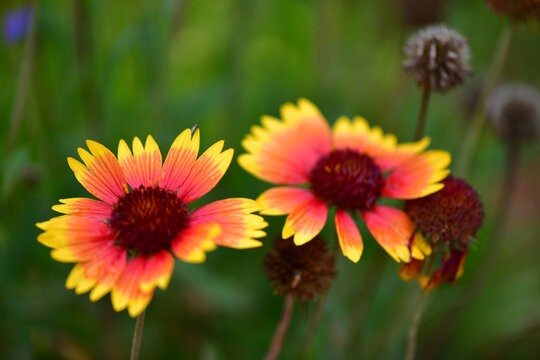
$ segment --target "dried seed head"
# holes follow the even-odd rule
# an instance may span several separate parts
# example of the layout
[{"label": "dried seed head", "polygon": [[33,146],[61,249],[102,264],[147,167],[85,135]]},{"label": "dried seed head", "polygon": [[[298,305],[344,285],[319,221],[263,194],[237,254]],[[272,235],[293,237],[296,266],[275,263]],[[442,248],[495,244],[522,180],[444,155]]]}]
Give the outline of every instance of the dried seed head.
[{"label": "dried seed head", "polygon": [[431,90],[443,92],[456,86],[461,84],[466,76],[472,73],[468,63],[469,57],[469,48],[467,40],[460,35],[456,31],[448,29],[445,25],[438,25],[425,28],[412,35],[407,42],[404,48],[405,59],[403,65],[405,72],[413,76],[420,87],[429,87]]},{"label": "dried seed head", "polygon": [[276,293],[285,296],[289,294],[294,294],[299,300],[304,301],[316,298],[318,294],[326,292],[331,285],[335,274],[334,257],[328,253],[326,243],[322,238],[317,237],[305,244],[300,246],[295,245],[292,238],[288,239],[277,238],[274,242],[273,249],[266,254],[264,262],[264,268],[269,278]]},{"label": "dried seed head", "polygon": [[444,13],[444,7],[446,3],[446,0],[400,0],[401,10],[404,22],[409,25],[417,27],[421,27],[424,26],[442,21]]},{"label": "dried seed head", "polygon": [[497,87],[488,101],[486,110],[488,117],[502,137],[511,144],[517,144],[526,141],[532,140],[540,131],[540,93],[534,89],[526,85],[520,84],[505,84]]},{"label": "dried seed head", "polygon": [[443,182],[445,188],[435,193],[422,198],[407,201],[405,205],[405,210],[414,221],[418,230],[428,237],[433,245],[440,241],[442,246],[449,245],[453,248],[460,249],[466,248],[471,238],[475,236],[478,229],[481,225],[484,218],[483,207],[476,192],[463,180],[449,176]]},{"label": "dried seed head", "polygon": [[540,0],[486,0],[487,5],[497,14],[500,16],[508,16],[513,20],[517,21],[522,20],[536,19],[536,20],[540,19]]}]

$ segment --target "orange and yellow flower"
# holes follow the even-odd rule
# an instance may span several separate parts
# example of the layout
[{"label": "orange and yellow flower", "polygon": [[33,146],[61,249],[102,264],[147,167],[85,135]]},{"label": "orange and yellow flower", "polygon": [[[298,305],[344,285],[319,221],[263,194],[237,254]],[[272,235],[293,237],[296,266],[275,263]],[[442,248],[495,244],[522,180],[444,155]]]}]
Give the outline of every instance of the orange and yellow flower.
[{"label": "orange and yellow flower", "polygon": [[288,215],[282,233],[283,238],[294,236],[294,242],[299,246],[314,238],[323,228],[327,218],[329,206],[337,206],[334,220],[343,254],[356,263],[360,259],[363,249],[362,237],[350,213],[359,212],[374,238],[395,260],[409,262],[412,256],[423,258],[422,252],[415,249],[410,249],[409,245],[415,226],[408,215],[399,209],[377,204],[379,198],[412,199],[422,197],[440,190],[444,185],[439,182],[449,174],[450,153],[443,151],[434,150],[423,151],[429,144],[428,137],[414,143],[398,144],[395,135],[384,134],[379,127],[370,128],[364,118],[356,117],[352,120],[340,116],[332,129],[316,107],[306,99],[299,99],[298,106],[288,103],[281,107],[281,119],[265,116],[261,118],[262,126],[254,126],[241,144],[249,152],[238,157],[240,165],[253,175],[265,181],[283,186],[272,188],[260,195],[258,201],[263,208],[260,214],[273,215]]},{"label": "orange and yellow flower", "polygon": [[223,141],[217,142],[197,158],[199,150],[199,129],[192,133],[188,128],[175,139],[164,162],[158,146],[152,137],[148,136],[144,146],[138,138],[134,138],[132,150],[122,139],[118,149],[118,158],[104,146],[94,141],[87,140],[89,152],[79,147],[78,152],[83,163],[68,157],[68,162],[78,181],[93,195],[99,199],[79,198],[62,199],[53,209],[63,215],[36,225],[45,232],[38,236],[38,241],[52,249],[51,256],[57,261],[76,263],[66,281],[66,287],[79,294],[90,291],[90,299],[94,302],[110,292],[113,307],[117,312],[127,308],[131,316],[137,316],[148,306],[156,287],[167,288],[174,266],[174,256],[187,262],[198,263],[205,261],[205,253],[214,249],[218,245],[241,249],[257,247],[262,244],[255,239],[266,235],[261,229],[267,225],[262,217],[252,213],[260,208],[255,201],[243,198],[234,198],[217,201],[193,210],[188,207],[189,203],[209,192],[219,181],[229,167],[233,154],[233,149],[223,151]]}]

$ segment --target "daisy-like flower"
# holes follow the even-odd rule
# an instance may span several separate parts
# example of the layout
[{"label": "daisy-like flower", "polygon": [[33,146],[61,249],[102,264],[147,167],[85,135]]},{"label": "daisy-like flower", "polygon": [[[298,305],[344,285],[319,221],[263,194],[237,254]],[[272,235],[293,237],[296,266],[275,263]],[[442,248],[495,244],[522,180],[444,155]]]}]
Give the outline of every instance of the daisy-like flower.
[{"label": "daisy-like flower", "polygon": [[84,164],[72,158],[67,160],[78,181],[93,195],[99,199],[75,198],[59,200],[62,204],[53,206],[54,211],[65,214],[36,225],[45,232],[38,236],[38,241],[52,249],[51,257],[62,262],[77,263],[67,278],[66,287],[80,294],[91,290],[90,299],[94,302],[110,292],[113,307],[117,312],[127,308],[133,318],[147,307],[157,286],[166,289],[173,270],[174,256],[187,262],[198,263],[205,261],[205,252],[213,250],[218,245],[241,249],[257,247],[262,244],[255,239],[266,235],[261,229],[266,226],[263,218],[251,213],[260,209],[255,201],[242,198],[220,200],[193,210],[187,205],[210,191],[224,175],[232,159],[233,149],[223,151],[223,141],[216,142],[197,159],[199,148],[199,129],[192,133],[188,128],[175,139],[163,164],[160,150],[152,137],[148,136],[145,145],[136,137],[133,142],[133,153],[123,140],[119,142],[118,159],[105,146],[93,141],[86,141],[90,152],[79,147],[78,152]]},{"label": "daisy-like flower", "polygon": [[[262,116],[262,126],[254,126],[241,145],[249,152],[238,157],[241,166],[256,177],[275,184],[288,185],[273,188],[260,195],[258,201],[263,208],[260,214],[273,215],[288,215],[282,233],[283,238],[294,236],[295,245],[301,245],[313,239],[322,229],[326,221],[329,207],[336,206],[335,225],[343,254],[356,263],[364,250],[361,235],[350,213],[360,213],[373,236],[386,251],[396,260],[411,261],[411,253],[408,245],[415,225],[404,212],[392,207],[376,204],[381,197],[404,199],[419,198],[440,190],[443,186],[440,182],[449,172],[446,168],[450,162],[450,153],[443,151],[423,151],[429,144],[428,137],[416,143],[398,144],[394,135],[384,135],[379,127],[370,128],[363,118],[357,117],[352,120],[340,116],[332,130],[317,108],[307,100],[300,99],[297,107],[289,103],[281,107],[282,120],[266,116]],[[422,252],[416,251],[419,257],[423,257]],[[304,184],[308,187],[293,186]]]}]

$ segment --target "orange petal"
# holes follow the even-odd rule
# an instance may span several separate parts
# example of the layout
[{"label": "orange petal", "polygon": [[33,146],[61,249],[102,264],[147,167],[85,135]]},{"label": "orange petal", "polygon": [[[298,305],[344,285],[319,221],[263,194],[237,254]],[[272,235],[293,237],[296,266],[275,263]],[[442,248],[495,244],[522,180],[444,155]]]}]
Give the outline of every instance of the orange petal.
[{"label": "orange petal", "polygon": [[359,261],[363,251],[363,244],[361,235],[354,221],[348,213],[344,210],[338,209],[335,216],[335,223],[339,241],[343,254],[355,263]]},{"label": "orange petal", "polygon": [[451,158],[449,152],[432,150],[416,156],[398,165],[388,176],[385,180],[385,184],[382,193],[386,197],[402,199],[413,199],[425,196],[440,190],[444,185],[440,182],[448,175],[449,170],[445,168],[449,165]]},{"label": "orange petal", "polygon": [[261,216],[252,213],[261,209],[259,205],[253,200],[241,198],[233,198],[218,201],[211,203],[200,208],[193,212],[190,217],[190,224],[195,225],[209,223],[217,223],[220,227],[221,231],[217,237],[213,240],[218,245],[241,249],[248,248],[258,247],[262,245],[257,239],[267,235],[262,229],[268,225]]},{"label": "orange petal", "polygon": [[257,201],[263,209],[259,212],[264,215],[283,215],[291,213],[298,205],[314,198],[314,196],[312,192],[306,189],[293,187],[276,187],[268,190],[259,196]]},{"label": "orange petal", "polygon": [[112,289],[111,297],[113,308],[117,311],[121,311],[127,307],[130,316],[135,317],[145,310],[153,295],[155,286],[166,287],[172,272],[173,263],[172,256],[165,250],[150,257],[140,255],[133,258],[128,261],[122,273]]},{"label": "orange petal", "polygon": [[196,162],[184,183],[180,187],[178,191],[178,195],[186,204],[208,193],[222,178],[229,166],[233,155],[233,149],[229,149],[221,153],[224,141],[219,141],[212,146],[203,153]]},{"label": "orange petal", "polygon": [[411,258],[408,246],[414,230],[414,224],[407,214],[400,210],[388,206],[378,205],[371,210],[362,212],[362,215],[371,233],[378,243],[398,262],[401,260],[409,262]]},{"label": "orange petal", "polygon": [[51,208],[60,213],[81,216],[94,217],[103,220],[109,219],[114,208],[110,204],[97,200],[85,198],[69,198],[58,200],[63,204],[55,205]]},{"label": "orange petal", "polygon": [[134,189],[140,186],[149,186],[157,184],[159,178],[161,174],[162,157],[158,145],[149,134],[144,147],[139,138],[135,137],[133,141],[133,155],[125,141],[121,140],[118,149],[118,160],[129,185]]},{"label": "orange petal", "polygon": [[176,138],[172,145],[164,162],[160,182],[160,186],[175,192],[184,182],[187,178],[195,162],[199,149],[200,138],[198,129],[192,134],[190,129],[186,129]]},{"label": "orange petal", "polygon": [[219,224],[212,222],[207,222],[209,223],[192,224],[185,230],[181,232],[177,238],[172,241],[171,246],[174,255],[180,259],[192,263],[200,263],[205,261],[206,257],[205,251],[211,251],[215,247],[214,240],[221,232]]},{"label": "orange petal", "polygon": [[244,169],[260,179],[277,184],[298,184],[307,182],[309,178],[309,172],[320,157],[330,152],[330,132],[328,124],[317,108],[310,102],[304,99],[299,99],[297,108],[289,102],[281,107],[282,120],[263,115],[261,121],[263,126],[253,126],[250,134],[241,143],[248,153],[240,156],[238,160],[240,164]]},{"label": "orange petal", "polygon": [[92,289],[90,296],[90,301],[95,301],[102,297],[109,292],[123,270],[125,266],[127,258],[127,254],[123,249],[111,245],[108,250],[103,252],[99,256],[85,262],[80,263],[75,266],[66,280],[66,287],[69,289],[74,289],[77,294],[83,293]]},{"label": "orange petal", "polygon": [[297,206],[290,214],[287,218],[282,233],[282,237],[286,239],[294,235],[294,241],[296,245],[302,245],[311,240],[322,230],[326,221],[328,210],[327,204],[316,197]]},{"label": "orange petal", "polygon": [[88,140],[87,145],[91,153],[81,148],[78,149],[79,154],[85,165],[80,162],[72,158],[68,158],[68,163],[75,175],[78,181],[92,194],[102,200],[110,204],[116,203],[117,199],[124,194],[124,186],[125,182],[124,175],[118,162],[114,154],[102,145],[94,141]]}]

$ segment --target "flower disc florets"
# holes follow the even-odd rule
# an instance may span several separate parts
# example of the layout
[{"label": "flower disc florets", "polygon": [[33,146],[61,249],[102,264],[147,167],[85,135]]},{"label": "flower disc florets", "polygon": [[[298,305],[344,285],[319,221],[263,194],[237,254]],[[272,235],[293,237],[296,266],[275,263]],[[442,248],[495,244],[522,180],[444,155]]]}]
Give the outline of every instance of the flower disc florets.
[{"label": "flower disc florets", "polygon": [[336,150],[325,156],[321,157],[310,172],[310,180],[311,188],[318,198],[336,205],[342,208],[346,208],[363,211],[371,209],[380,196],[384,183],[382,172],[370,157],[353,150],[345,149],[347,150]]},{"label": "flower disc florets", "polygon": [[469,48],[467,40],[460,35],[455,31],[448,29],[444,25],[428,27],[412,35],[407,42],[404,48],[405,59],[403,65],[405,72],[413,76],[421,87],[427,87],[431,90],[443,92],[462,83],[466,75],[470,75],[472,72],[468,64],[469,58]]},{"label": "flower disc florets", "polygon": [[267,253],[264,262],[264,268],[272,284],[276,293],[285,296],[289,294],[294,294],[299,300],[304,301],[314,299],[319,294],[326,292],[330,287],[335,276],[334,257],[328,254],[326,243],[321,237],[315,237],[313,240],[301,246],[296,246],[291,239],[287,239],[277,238],[274,242],[273,249]]},{"label": "flower disc florets", "polygon": [[540,130],[540,93],[534,89],[526,85],[520,84],[506,84],[497,87],[490,98],[487,104],[487,111],[488,117],[502,137],[511,144],[514,144],[533,139],[537,135]]},{"label": "flower disc florets", "polygon": [[172,240],[184,229],[188,226],[188,208],[172,191],[157,187],[147,187],[141,186],[122,197],[115,206],[108,224],[116,235],[116,245],[128,250],[132,251],[136,254],[150,255],[164,249],[169,249]]},{"label": "flower disc florets", "polygon": [[433,243],[441,242],[451,244],[455,247],[461,249],[467,246],[470,239],[475,236],[478,229],[482,223],[484,214],[482,204],[479,199],[477,193],[463,180],[451,177],[447,177],[443,182],[445,187],[440,191],[426,197],[407,201],[405,205],[405,210],[413,220],[418,228],[425,236],[429,236]]}]

